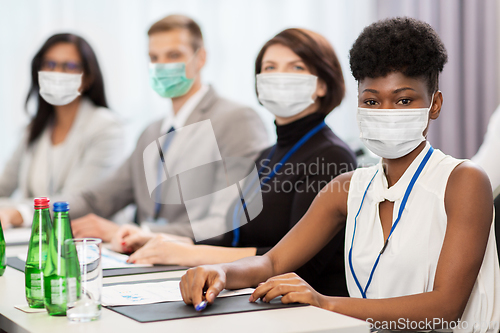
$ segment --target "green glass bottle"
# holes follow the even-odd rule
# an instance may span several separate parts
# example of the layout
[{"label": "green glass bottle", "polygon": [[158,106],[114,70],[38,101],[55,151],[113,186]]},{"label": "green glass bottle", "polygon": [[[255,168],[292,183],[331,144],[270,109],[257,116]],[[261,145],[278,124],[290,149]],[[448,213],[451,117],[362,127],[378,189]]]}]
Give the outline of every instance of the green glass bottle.
[{"label": "green glass bottle", "polygon": [[43,283],[44,279],[43,272],[47,258],[48,252],[48,244],[52,226],[49,209],[49,198],[34,198],[34,206],[35,210],[32,225],[27,258],[25,268],[25,289],[27,302],[31,308],[44,308],[44,296]]},{"label": "green glass bottle", "polygon": [[1,223],[0,221],[0,276],[2,276],[3,275],[6,268],[6,254],[5,252],[6,244]]},{"label": "green glass bottle", "polygon": [[[47,261],[44,271],[44,280],[45,306],[49,314],[54,316],[61,315],[66,315],[68,293],[73,294],[79,289],[80,273],[78,261],[66,261],[64,244],[65,240],[73,238],[72,233],[69,215],[69,204],[66,202],[57,202],[53,204],[54,218],[52,231],[49,242],[49,252]],[[76,295],[71,295],[70,299],[76,298]],[[76,252],[76,248],[70,251]],[[67,278],[70,283],[67,286]],[[67,267],[69,265],[76,267]]]}]

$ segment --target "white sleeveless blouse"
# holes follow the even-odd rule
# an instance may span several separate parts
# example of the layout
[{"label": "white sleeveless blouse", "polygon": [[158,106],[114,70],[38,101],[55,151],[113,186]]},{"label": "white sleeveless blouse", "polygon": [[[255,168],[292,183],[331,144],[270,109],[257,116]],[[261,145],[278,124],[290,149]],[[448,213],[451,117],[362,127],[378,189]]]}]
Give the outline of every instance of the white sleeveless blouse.
[{"label": "white sleeveless blouse", "polygon": [[[381,257],[365,296],[369,299],[388,298],[415,294],[432,291],[438,261],[445,235],[447,223],[444,200],[448,178],[455,167],[463,161],[444,154],[436,148],[417,180],[409,197],[399,223],[392,234],[387,247]],[[381,163],[371,167],[358,169],[353,173],[348,196],[348,212],[345,242],[345,266],[348,290],[351,297],[362,297],[351,272],[349,261],[349,252],[353,238],[354,224],[365,191],[371,179],[373,180],[366,194],[363,205],[358,217],[352,253],[352,265],[361,287],[365,288],[375,261],[385,242],[379,212],[379,203],[388,200],[394,202],[393,219],[397,218],[401,202],[411,179],[430,147],[428,142],[424,149],[412,163],[396,184],[389,188]],[[492,223],[484,260],[461,320],[467,322],[469,332],[486,332],[490,322],[496,322],[497,328],[500,320],[500,271],[496,247],[494,228]],[[373,177],[378,169],[377,175]]]}]

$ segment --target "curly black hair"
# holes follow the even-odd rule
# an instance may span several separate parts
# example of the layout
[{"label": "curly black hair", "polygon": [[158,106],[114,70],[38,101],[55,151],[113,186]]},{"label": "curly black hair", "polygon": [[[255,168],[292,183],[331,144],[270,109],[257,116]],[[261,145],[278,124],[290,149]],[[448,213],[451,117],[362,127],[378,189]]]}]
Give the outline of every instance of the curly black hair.
[{"label": "curly black hair", "polygon": [[358,82],[367,77],[374,78],[386,76],[390,72],[400,72],[409,77],[426,77],[430,93],[434,93],[438,88],[438,77],[447,61],[447,53],[444,45],[438,35],[429,24],[412,18],[404,17],[399,17],[378,21],[365,28],[354,43],[350,51],[350,65],[352,74]]}]

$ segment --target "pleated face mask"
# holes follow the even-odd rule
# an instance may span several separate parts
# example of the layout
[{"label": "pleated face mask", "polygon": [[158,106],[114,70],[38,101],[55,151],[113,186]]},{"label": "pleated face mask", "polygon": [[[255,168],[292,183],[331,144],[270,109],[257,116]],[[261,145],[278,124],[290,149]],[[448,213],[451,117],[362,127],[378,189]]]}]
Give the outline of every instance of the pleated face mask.
[{"label": "pleated face mask", "polygon": [[416,148],[421,142],[425,140],[423,133],[428,124],[428,119],[430,110],[433,104],[433,97],[430,106],[426,108],[402,109],[380,109],[362,108],[358,107],[357,116],[357,120],[360,131],[360,137],[365,146],[375,154],[381,157],[389,159],[394,159],[402,157],[408,154]]},{"label": "pleated face mask", "polygon": [[149,68],[150,78],[150,83],[153,89],[161,96],[167,98],[173,98],[185,95],[190,89],[194,83],[194,79],[188,79],[186,76],[186,64],[182,62],[180,63],[151,63]]},{"label": "pleated face mask", "polygon": [[149,70],[150,86],[161,96],[167,98],[173,98],[185,95],[191,88],[194,83],[194,78],[186,78],[186,66],[195,58],[198,53],[199,49],[197,49],[187,62],[165,63],[150,63]]},{"label": "pleated face mask", "polygon": [[266,74],[257,74],[256,79],[258,98],[265,108],[276,116],[285,117],[291,117],[303,111],[310,105],[314,103],[312,96],[316,90],[317,82],[317,77],[313,75],[307,74],[281,73],[270,73]]},{"label": "pleated face mask", "polygon": [[55,105],[64,105],[68,104],[77,98],[80,94],[79,89],[82,84],[82,78],[83,74],[74,74],[46,71],[39,71],[38,76],[40,89],[39,93],[44,100],[50,104]]}]

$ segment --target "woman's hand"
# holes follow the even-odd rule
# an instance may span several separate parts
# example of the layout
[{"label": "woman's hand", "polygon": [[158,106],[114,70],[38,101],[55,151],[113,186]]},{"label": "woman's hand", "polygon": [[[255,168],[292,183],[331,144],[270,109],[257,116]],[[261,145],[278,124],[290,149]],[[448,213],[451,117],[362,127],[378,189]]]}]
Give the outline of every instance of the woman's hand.
[{"label": "woman's hand", "polygon": [[13,226],[19,226],[23,223],[23,219],[22,216],[18,210],[14,208],[6,208],[4,209],[0,209],[0,222],[3,229],[5,229],[9,228]]},{"label": "woman's hand", "polygon": [[217,296],[226,286],[226,274],[220,265],[210,265],[208,266],[201,266],[189,269],[182,278],[180,284],[180,288],[183,299],[186,304],[193,304],[195,307],[205,299],[210,304],[212,304]]},{"label": "woman's hand", "polygon": [[[155,238],[158,234],[153,233],[148,231],[145,231],[137,226],[128,224],[121,226],[114,236],[111,242],[112,244],[112,250],[123,253],[131,253],[136,251],[145,245],[146,243]],[[191,238],[187,237],[168,234],[160,234],[162,235],[161,239],[166,241],[179,242],[189,244],[194,244]]]},{"label": "woman's hand", "polygon": [[270,278],[266,282],[259,284],[259,285],[250,297],[249,302],[255,302],[260,298],[265,302],[269,302],[273,299],[279,296],[283,296],[280,301],[285,304],[298,302],[312,305],[321,308],[325,308],[326,297],[320,294],[316,291],[307,283],[295,273],[288,273]]},{"label": "woman's hand", "polygon": [[167,234],[157,234],[142,247],[129,257],[128,262],[140,264],[156,264],[175,265],[173,264],[188,266],[192,266],[191,263],[195,256],[195,246],[191,243],[180,241],[177,238]]},{"label": "woman's hand", "polygon": [[156,235],[150,232],[146,232],[137,226],[129,224],[127,224],[120,227],[111,240],[112,248],[114,251],[124,253],[131,253],[135,251],[143,246]]},{"label": "woman's hand", "polygon": [[90,237],[101,238],[105,242],[111,242],[113,237],[119,228],[117,224],[111,221],[101,217],[94,214],[88,214],[80,218],[76,219],[71,222],[71,226],[74,238],[86,238]]}]

